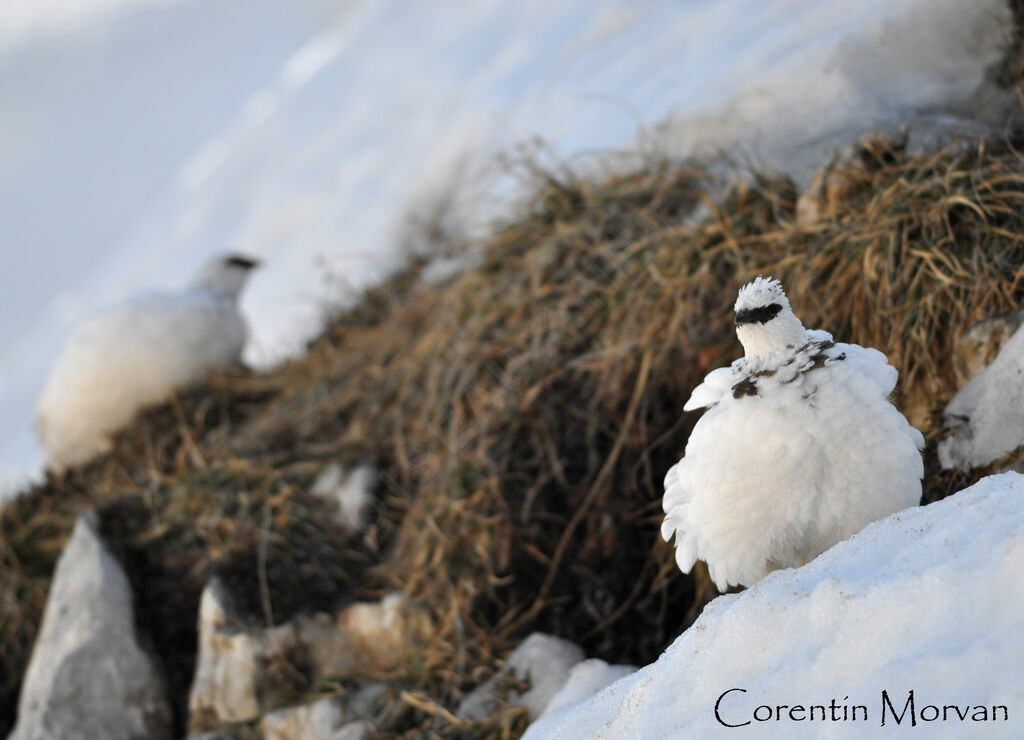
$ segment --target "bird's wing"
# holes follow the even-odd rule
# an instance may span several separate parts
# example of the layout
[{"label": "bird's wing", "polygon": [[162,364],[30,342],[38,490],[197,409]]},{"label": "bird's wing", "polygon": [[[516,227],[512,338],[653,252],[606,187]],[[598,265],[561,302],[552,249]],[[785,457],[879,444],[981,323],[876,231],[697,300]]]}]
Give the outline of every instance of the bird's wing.
[{"label": "bird's wing", "polygon": [[845,363],[848,368],[861,375],[879,391],[884,397],[888,397],[895,387],[899,374],[895,367],[891,366],[883,353],[873,348],[866,348],[859,345],[841,343],[836,345],[830,351],[830,355],[834,357],[845,355]]},{"label": "bird's wing", "polygon": [[698,542],[696,537],[687,533],[687,512],[694,493],[686,483],[687,475],[683,471],[685,458],[671,468],[666,475],[664,483],[665,492],[662,504],[666,514],[661,527],[662,538],[668,543],[676,535],[676,557],[677,563],[682,572],[687,573],[691,570],[697,559]]},{"label": "bird's wing", "polygon": [[695,388],[690,397],[684,406],[684,411],[690,411],[714,406],[728,393],[735,381],[734,376],[734,369],[730,367],[723,367],[715,370],[708,374],[700,385]]},{"label": "bird's wing", "polygon": [[[845,385],[848,391],[856,397],[860,398],[864,407],[871,408],[881,399],[887,407],[891,407],[890,396],[896,384],[899,374],[895,367],[889,364],[885,355],[876,349],[863,347],[859,345],[840,343],[829,349],[831,372],[835,382]],[[892,417],[895,428],[899,428],[911,439],[918,450],[923,449],[925,445],[924,436],[897,411]]]}]

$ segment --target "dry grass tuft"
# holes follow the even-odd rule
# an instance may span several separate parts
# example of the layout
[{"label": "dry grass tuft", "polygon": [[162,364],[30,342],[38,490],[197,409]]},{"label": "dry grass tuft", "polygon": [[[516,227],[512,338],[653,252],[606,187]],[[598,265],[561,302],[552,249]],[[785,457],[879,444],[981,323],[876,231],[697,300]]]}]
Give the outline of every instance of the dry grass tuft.
[{"label": "dry grass tuft", "polygon": [[[0,573],[4,718],[8,718],[26,651],[35,629],[51,566],[78,507],[105,501],[104,527],[127,563],[140,598],[140,626],[184,654],[176,664],[165,646],[180,703],[193,656],[188,651],[198,592],[211,571],[228,573],[256,620],[283,620],[288,614],[400,588],[427,613],[435,629],[413,661],[388,678],[404,689],[389,732],[431,732],[446,736],[516,736],[526,724],[521,710],[507,708],[483,723],[457,722],[451,715],[464,693],[478,684],[529,630],[545,630],[580,642],[589,654],[612,661],[649,662],[694,619],[710,593],[706,577],[681,576],[658,535],[662,475],[680,455],[696,416],[680,414],[683,403],[704,374],[738,356],[730,309],[739,285],[760,273],[781,277],[804,324],[830,330],[840,339],[882,348],[901,371],[899,402],[930,436],[926,501],[938,499],[977,478],[939,472],[934,456],[935,419],[953,391],[952,339],[973,321],[1019,308],[1024,290],[1024,162],[1012,147],[979,147],[919,156],[890,151],[886,165],[864,175],[852,198],[825,220],[797,228],[791,183],[765,179],[734,187],[717,203],[706,197],[707,177],[695,167],[662,165],[595,184],[550,174],[532,201],[534,210],[497,229],[472,268],[437,285],[417,282],[417,264],[334,322],[303,358],[268,376],[218,378],[133,428],[111,458],[67,479],[53,481],[3,510]],[[376,522],[366,536],[350,542],[305,492],[322,463],[372,459],[382,471]],[[258,572],[254,555],[268,528],[274,535],[265,573]],[[258,584],[269,583],[272,615]]]}]

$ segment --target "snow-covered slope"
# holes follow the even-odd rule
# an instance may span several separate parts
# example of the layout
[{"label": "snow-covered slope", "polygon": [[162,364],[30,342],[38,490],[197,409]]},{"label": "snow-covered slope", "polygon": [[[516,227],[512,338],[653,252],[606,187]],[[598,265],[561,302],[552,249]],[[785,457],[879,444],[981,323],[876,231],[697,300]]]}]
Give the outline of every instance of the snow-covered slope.
[{"label": "snow-covered slope", "polygon": [[[267,264],[242,303],[254,331],[247,358],[267,364],[299,350],[320,325],[326,305],[378,278],[402,261],[410,214],[440,215],[452,228],[478,229],[514,191],[515,183],[494,163],[495,154],[540,135],[559,159],[610,150],[687,152],[725,147],[737,155],[788,166],[862,131],[922,116],[945,120],[999,115],[999,105],[978,103],[985,71],[996,61],[1009,26],[1005,0],[859,0],[687,0],[494,0],[412,3],[405,0],[304,0],[293,7],[270,0],[103,0],[126,18],[106,50],[91,31],[83,47],[31,48],[16,63],[0,57],[0,184],[1,246],[0,285],[13,303],[0,313],[0,412],[7,425],[0,443],[0,473],[31,470],[30,409],[40,380],[73,322],[142,288],[176,285],[211,255],[231,248],[264,257]],[[180,153],[181,133],[224,118],[223,106],[233,99],[236,113],[203,144]],[[317,31],[253,86],[252,79],[311,16]],[[172,169],[162,185],[130,175]],[[24,101],[65,101],[62,105],[24,105]]]},{"label": "snow-covered slope", "polygon": [[988,478],[941,502],[891,516],[828,551],[804,568],[776,572],[747,591],[715,599],[696,622],[653,664],[615,683],[597,696],[540,719],[527,733],[527,738],[800,737],[869,737],[904,736],[910,730],[911,712],[906,706],[912,691],[917,734],[929,737],[1024,737],[1024,536],[1024,476],[1009,473]]},{"label": "snow-covered slope", "polygon": [[1005,0],[979,0],[967,8],[958,0],[864,0],[854,5],[838,0],[787,0],[782,4],[747,0],[629,3],[618,0],[499,0],[410,4],[402,0],[376,0],[359,4],[303,46],[264,89],[252,96],[235,121],[185,163],[176,181],[129,241],[118,267],[128,273],[155,259],[169,266],[212,243],[232,244],[268,259],[244,301],[254,323],[253,362],[272,362],[296,351],[320,325],[324,305],[339,300],[339,289],[364,287],[403,261],[410,220],[440,216],[447,227],[476,234],[515,191],[516,184],[494,157],[533,137],[543,137],[556,160],[610,150],[686,154],[723,147],[783,169],[807,163],[806,155],[873,128],[929,116],[973,118],[981,111],[1003,123],[996,106],[970,107],[1008,40],[1009,16]]},{"label": "snow-covered slope", "polygon": [[0,6],[0,420],[0,499],[6,485],[37,469],[41,458],[32,436],[33,410],[41,384],[73,324],[146,289],[177,289],[212,255],[228,251],[230,245],[212,242],[168,265],[144,263],[149,252],[143,248],[133,270],[108,280],[122,258],[125,233],[159,194],[167,189],[182,161],[231,120],[253,90],[259,89],[331,13],[316,10],[330,0],[300,0],[287,6],[278,0],[16,0]]}]

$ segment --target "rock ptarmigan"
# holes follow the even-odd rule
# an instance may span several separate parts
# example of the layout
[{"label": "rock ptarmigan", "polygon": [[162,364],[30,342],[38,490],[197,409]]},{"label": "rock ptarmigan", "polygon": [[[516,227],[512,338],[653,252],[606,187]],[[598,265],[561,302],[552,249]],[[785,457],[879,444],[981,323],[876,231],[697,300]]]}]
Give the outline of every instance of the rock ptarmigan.
[{"label": "rock ptarmigan", "polygon": [[59,355],[37,403],[37,428],[48,468],[58,471],[86,462],[110,449],[113,434],[128,424],[141,408],[162,401],[176,388],[201,379],[210,370],[229,367],[238,363],[246,340],[246,325],[236,306],[238,297],[257,261],[232,254],[208,262],[190,287],[180,292],[146,294],[96,316],[77,327]]},{"label": "rock ptarmigan", "polygon": [[676,561],[683,572],[689,572],[698,558],[707,562],[711,578],[721,591],[733,585],[749,586],[775,569],[800,566],[877,519],[920,503],[923,437],[888,400],[899,375],[879,350],[835,342],[827,331],[807,330],[792,310],[779,281],[760,277],[741,289],[735,305],[735,325],[745,356],[727,367],[712,371],[694,391],[683,410],[708,409],[692,430],[683,458],[666,474],[662,534],[666,541],[676,536]]}]

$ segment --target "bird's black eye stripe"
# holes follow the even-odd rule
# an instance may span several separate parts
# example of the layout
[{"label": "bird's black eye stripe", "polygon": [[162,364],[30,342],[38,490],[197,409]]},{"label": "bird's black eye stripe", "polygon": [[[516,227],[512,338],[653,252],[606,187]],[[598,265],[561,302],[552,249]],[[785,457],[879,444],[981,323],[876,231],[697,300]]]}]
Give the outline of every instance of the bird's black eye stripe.
[{"label": "bird's black eye stripe", "polygon": [[232,255],[226,260],[226,264],[233,267],[238,267],[244,269],[251,269],[257,267],[260,261],[239,255]]},{"label": "bird's black eye stripe", "polygon": [[738,311],[735,317],[735,323],[737,326],[745,324],[756,323],[763,324],[769,321],[782,311],[781,304],[773,303],[766,306]]}]

